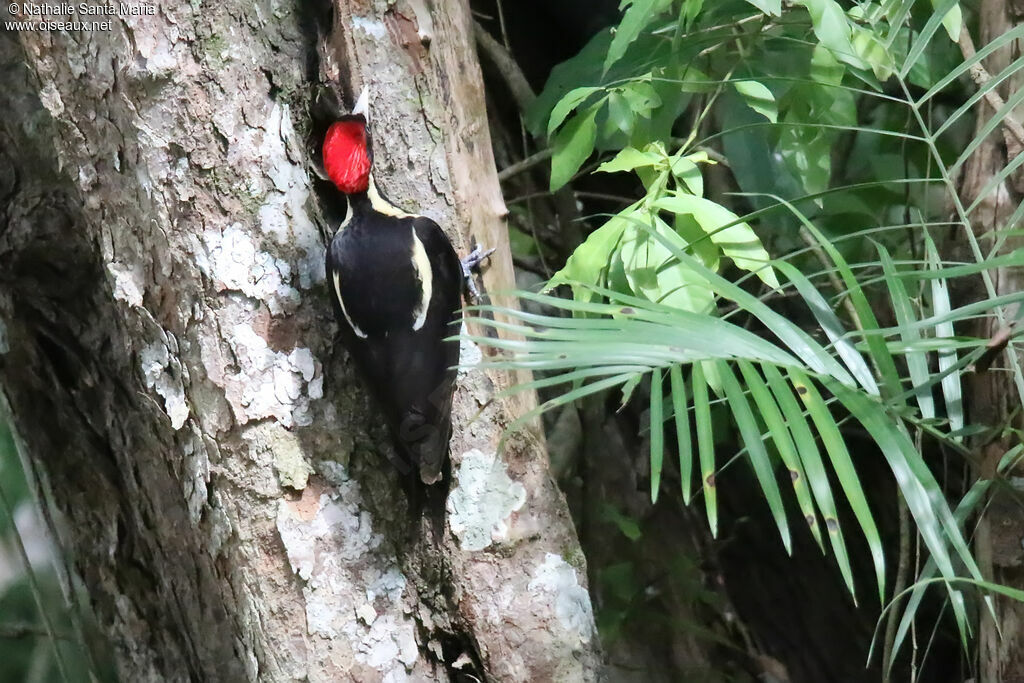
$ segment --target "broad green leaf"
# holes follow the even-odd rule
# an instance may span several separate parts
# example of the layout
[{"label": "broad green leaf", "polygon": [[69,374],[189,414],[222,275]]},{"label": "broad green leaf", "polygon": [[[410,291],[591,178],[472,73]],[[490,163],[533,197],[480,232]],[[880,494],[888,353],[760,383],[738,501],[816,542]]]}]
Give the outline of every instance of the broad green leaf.
[{"label": "broad green leaf", "polygon": [[[602,284],[614,253],[625,230],[632,225],[630,218],[639,209],[634,205],[626,209],[589,235],[582,245],[577,247],[567,261],[565,266],[555,273],[545,288],[550,289],[561,284],[570,283],[581,283],[593,285]],[[586,302],[590,297],[591,291],[574,287],[574,295]]]},{"label": "broad green leaf", "polygon": [[[649,300],[696,313],[708,313],[714,306],[714,295],[704,280],[685,265],[676,261],[671,251],[645,231],[639,230],[634,226],[625,233],[622,242],[620,252],[626,278],[633,292]],[[659,218],[654,218],[657,231],[674,242],[681,248],[686,248],[686,243]]]},{"label": "broad green leaf", "polygon": [[858,56],[851,42],[851,26],[843,9],[836,0],[796,0],[796,4],[803,5],[808,11],[811,17],[814,32],[821,44],[830,49],[837,59],[857,68],[865,69],[869,66]]},{"label": "broad green leaf", "polygon": [[671,171],[678,185],[684,186],[689,192],[698,197],[703,196],[703,178],[700,170],[696,163],[689,157],[685,157],[675,156],[671,163]]},{"label": "broad green leaf", "polygon": [[607,108],[607,117],[604,129],[605,136],[610,137],[616,133],[630,134],[634,126],[635,114],[629,102],[621,92],[613,90],[609,94]]},{"label": "broad green leaf", "polygon": [[601,88],[595,87],[580,87],[572,90],[563,97],[555,106],[552,110],[548,124],[547,132],[548,136],[552,135],[556,129],[560,127],[567,117],[571,113],[578,107],[592,94],[601,90]]},{"label": "broad green leaf", "polygon": [[772,92],[760,82],[753,80],[738,80],[731,83],[750,108],[762,115],[773,123],[777,123],[778,107]]},{"label": "broad green leaf", "polygon": [[634,114],[639,117],[650,118],[652,111],[662,105],[662,99],[658,92],[656,85],[651,83],[651,73],[642,77],[633,79],[619,90]]},{"label": "broad green leaf", "polygon": [[604,73],[608,71],[618,60],[622,58],[629,46],[651,22],[657,15],[666,10],[671,3],[670,0],[625,0],[623,5],[627,7],[622,20],[615,30],[604,64]]},{"label": "broad green leaf", "polygon": [[[962,28],[962,13],[959,4],[955,4],[942,18],[942,24],[950,38],[954,43],[958,42]],[[940,0],[930,0],[933,8],[938,9],[940,4]]]},{"label": "broad green leaf", "polygon": [[858,56],[868,64],[878,80],[884,82],[892,75],[896,67],[894,59],[876,31],[872,29],[856,26],[852,26],[852,45]]},{"label": "broad green leaf", "polygon": [[812,51],[810,67],[810,75],[813,80],[824,85],[840,86],[846,70],[844,65],[838,61],[830,51],[821,45],[816,45]]},{"label": "broad green leaf", "polygon": [[651,166],[666,163],[665,157],[654,152],[638,150],[632,147],[625,147],[612,159],[603,163],[597,168],[597,172],[609,172],[630,171],[642,166]]},{"label": "broad green leaf", "polygon": [[639,525],[636,520],[620,512],[615,506],[608,504],[601,505],[601,518],[615,525],[623,535],[631,541],[636,541],[642,537],[642,532]]},{"label": "broad green leaf", "polygon": [[768,264],[769,256],[751,227],[726,208],[704,198],[677,192],[654,203],[656,207],[676,213],[692,215],[713,241],[739,268],[755,273],[763,282],[773,288],[779,287],[773,268]]},{"label": "broad green leaf", "polygon": [[673,228],[683,239],[688,245],[693,254],[699,258],[701,263],[709,269],[717,271],[720,261],[721,251],[710,239],[691,214],[676,214],[673,223]]},{"label": "broad green leaf", "polygon": [[594,106],[570,120],[555,136],[552,142],[553,151],[550,184],[550,191],[555,192],[569,182],[593,151],[596,138],[596,128],[595,119],[598,107]]}]

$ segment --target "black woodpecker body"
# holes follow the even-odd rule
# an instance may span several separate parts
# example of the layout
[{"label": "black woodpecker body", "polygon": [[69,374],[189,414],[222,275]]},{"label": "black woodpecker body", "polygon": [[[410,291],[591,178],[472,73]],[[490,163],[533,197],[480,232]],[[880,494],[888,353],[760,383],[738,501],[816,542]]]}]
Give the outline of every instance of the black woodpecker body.
[{"label": "black woodpecker body", "polygon": [[326,267],[341,338],[385,416],[400,461],[394,464],[408,477],[430,485],[441,479],[446,465],[451,429],[452,398],[459,353],[459,342],[444,340],[456,334],[461,317],[462,265],[448,238],[433,220],[402,211],[385,200],[374,185],[371,171],[372,155],[364,116],[345,116],[329,128],[323,145],[323,158],[328,177],[347,198],[348,210],[327,251]]}]

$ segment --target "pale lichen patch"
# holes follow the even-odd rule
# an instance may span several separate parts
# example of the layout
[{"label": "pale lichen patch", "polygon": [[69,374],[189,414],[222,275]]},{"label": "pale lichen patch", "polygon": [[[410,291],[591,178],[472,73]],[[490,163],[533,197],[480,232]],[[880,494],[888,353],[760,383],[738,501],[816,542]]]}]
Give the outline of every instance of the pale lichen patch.
[{"label": "pale lichen patch", "polygon": [[[303,588],[308,633],[329,643],[343,637],[356,660],[385,674],[402,673],[415,662],[419,655],[415,639],[415,620],[405,613],[401,601],[407,580],[394,563],[379,556],[383,537],[373,531],[370,516],[363,507],[358,485],[351,481],[344,481],[332,489],[321,488],[317,503],[311,507],[300,502],[282,500],[278,505],[277,527],[293,571],[306,582]],[[363,594],[350,590],[353,585],[367,586]],[[311,483],[307,491],[321,486]]]},{"label": "pale lichen patch", "polygon": [[183,448],[186,471],[182,479],[182,484],[190,518],[194,524],[198,524],[208,501],[208,486],[210,479],[210,464],[206,446],[198,429],[193,422],[193,438],[185,443]]},{"label": "pale lichen patch", "polygon": [[477,449],[473,449],[463,454],[456,473],[457,484],[449,496],[447,505],[451,530],[458,537],[461,549],[469,551],[481,550],[493,543],[507,539],[509,530],[507,521],[510,515],[522,507],[526,499],[525,487],[508,476],[502,463],[495,452],[486,453]]},{"label": "pale lichen patch", "polygon": [[587,590],[579,584],[575,569],[555,553],[546,553],[544,561],[534,571],[527,589],[536,594],[543,593],[542,599],[546,602],[553,600],[557,619],[564,629],[578,639],[578,644],[588,644],[593,637],[595,630],[592,607]]},{"label": "pale lichen patch", "polygon": [[[260,228],[279,244],[299,249],[303,254],[295,264],[300,288],[306,289],[325,279],[323,245],[319,232],[306,211],[310,193],[309,176],[304,166],[294,163],[295,153],[289,148],[298,146],[288,106],[275,102],[263,127],[264,131],[258,152],[266,167],[266,175],[272,185],[265,188],[265,198],[258,211]],[[250,186],[265,184],[265,178],[254,177],[250,179]]]},{"label": "pale lichen patch", "polygon": [[172,426],[175,430],[179,429],[185,424],[190,412],[185,396],[181,376],[181,367],[177,359],[172,357],[167,346],[159,341],[144,347],[140,355],[141,367],[147,387],[153,389],[163,398],[165,410],[171,421]]},{"label": "pale lichen patch", "polygon": [[463,322],[460,329],[460,347],[459,370],[460,375],[467,373],[476,368],[481,362],[483,358],[482,352],[478,345],[466,338],[469,334],[465,323]]},{"label": "pale lichen patch", "polygon": [[113,295],[115,299],[125,302],[134,307],[143,306],[143,276],[141,272],[141,268],[137,265],[133,267],[121,263],[113,262],[107,264],[107,270],[113,277]]},{"label": "pale lichen patch", "polygon": [[222,231],[208,229],[203,236],[203,248],[196,249],[196,262],[200,269],[215,282],[218,289],[239,291],[252,298],[265,303],[273,315],[292,312],[298,307],[299,294],[289,283],[291,279],[291,265],[260,249],[241,225],[236,223],[229,226]]},{"label": "pale lichen patch", "polygon": [[266,341],[248,323],[238,323],[227,340],[237,360],[238,373],[226,372],[224,377],[227,398],[240,422],[269,417],[274,417],[287,427],[308,425],[312,423],[310,401],[322,398],[322,373],[309,348],[296,348],[287,353],[271,349]]},{"label": "pale lichen patch", "polygon": [[9,345],[6,325],[1,318],[0,320],[0,354],[5,354],[9,352]]},{"label": "pale lichen patch", "polygon": [[387,27],[381,22],[363,17],[355,16],[352,21],[353,27],[377,39],[384,38],[387,34]]}]

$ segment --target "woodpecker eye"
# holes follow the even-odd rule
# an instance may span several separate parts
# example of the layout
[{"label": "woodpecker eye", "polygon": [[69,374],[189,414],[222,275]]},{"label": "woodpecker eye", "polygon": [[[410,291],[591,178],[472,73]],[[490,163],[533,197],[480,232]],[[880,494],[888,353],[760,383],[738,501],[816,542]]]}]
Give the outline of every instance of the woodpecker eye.
[{"label": "woodpecker eye", "polygon": [[329,177],[342,192],[349,194],[365,192],[368,188],[371,165],[367,146],[365,122],[358,120],[338,121],[330,126],[325,137],[323,148],[324,167]]}]

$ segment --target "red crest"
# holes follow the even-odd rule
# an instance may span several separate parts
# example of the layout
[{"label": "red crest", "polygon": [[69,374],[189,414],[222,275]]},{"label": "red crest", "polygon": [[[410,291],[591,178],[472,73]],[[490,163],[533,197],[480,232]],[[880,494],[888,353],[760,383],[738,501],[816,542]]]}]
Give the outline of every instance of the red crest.
[{"label": "red crest", "polygon": [[358,120],[338,121],[331,125],[326,134],[323,146],[323,155],[324,167],[330,179],[343,193],[350,194],[365,192],[368,188],[371,163],[367,147],[365,122]]}]

